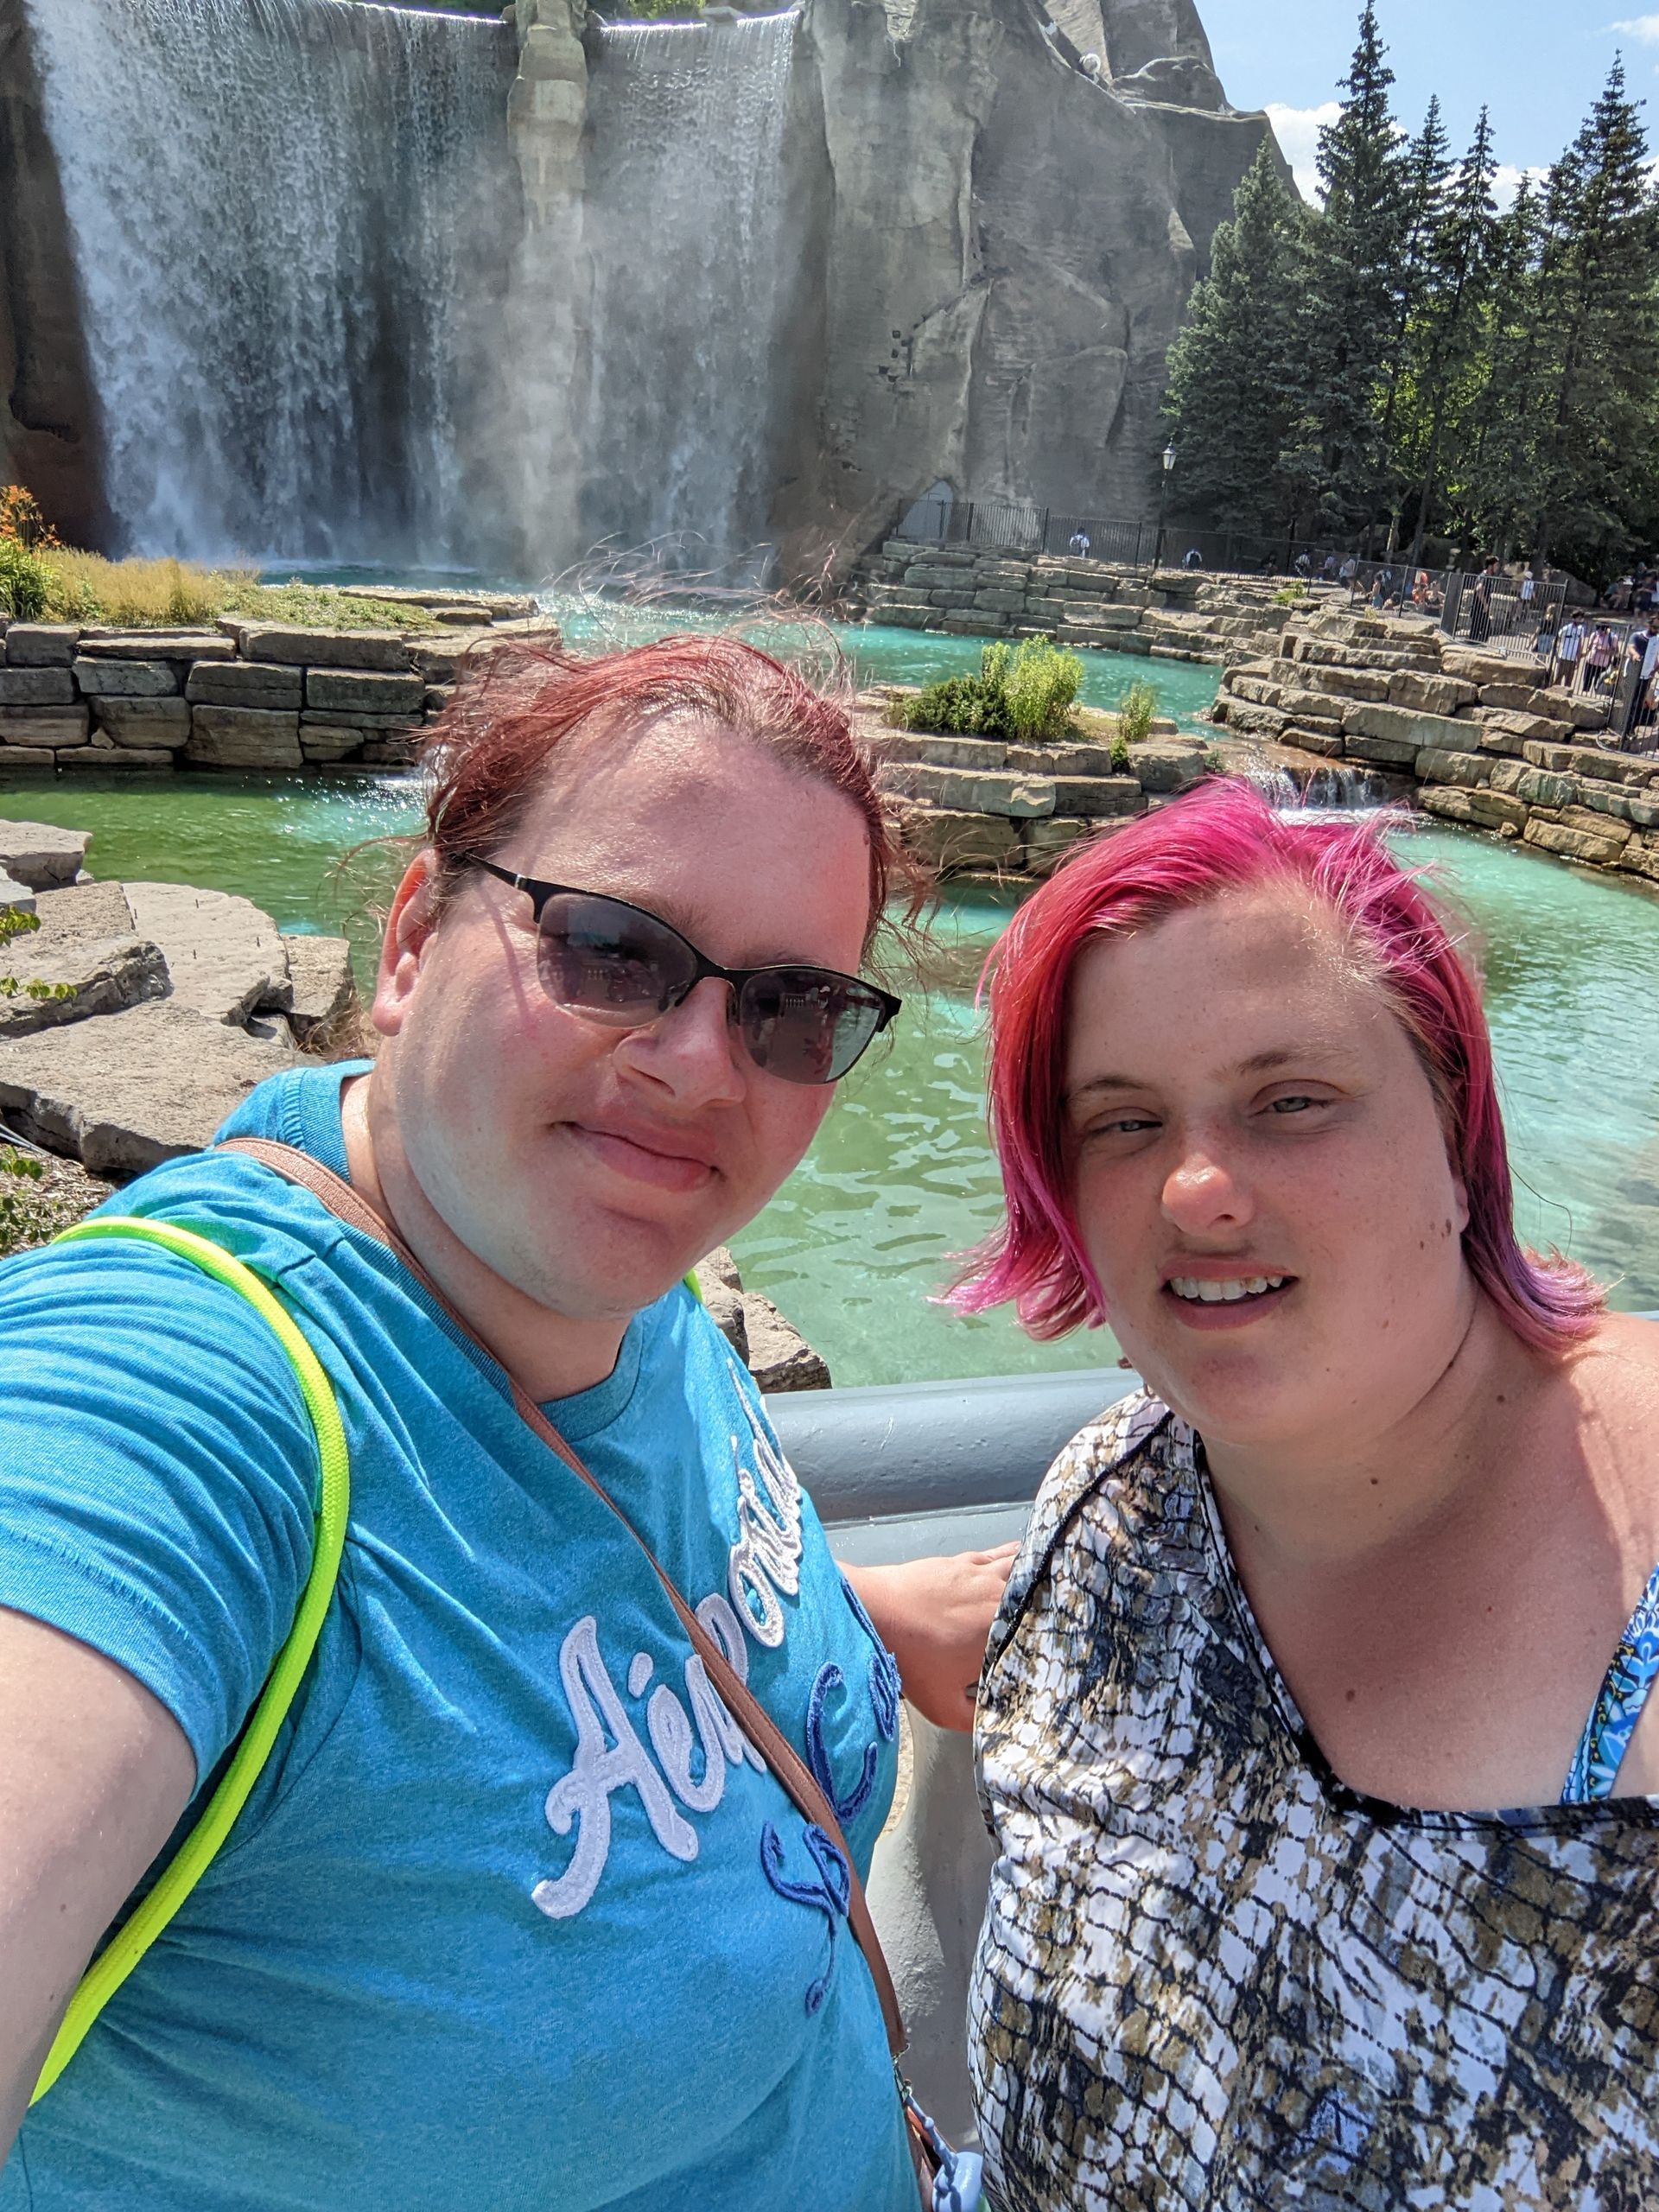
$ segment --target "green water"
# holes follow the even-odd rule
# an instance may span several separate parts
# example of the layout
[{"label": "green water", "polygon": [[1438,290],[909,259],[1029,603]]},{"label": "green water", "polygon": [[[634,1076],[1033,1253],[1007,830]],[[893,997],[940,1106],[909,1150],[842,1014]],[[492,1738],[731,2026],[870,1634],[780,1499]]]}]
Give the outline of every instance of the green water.
[{"label": "green water", "polygon": [[[957,944],[959,986],[907,1007],[895,1046],[849,1077],[811,1152],[766,1211],[736,1242],[749,1283],[769,1293],[823,1351],[844,1384],[1071,1367],[1114,1357],[1109,1339],[1096,1336],[1037,1348],[1001,1316],[964,1324],[928,1301],[949,1273],[945,1255],[974,1243],[996,1220],[998,1185],[983,1135],[981,1049],[969,980],[1009,910],[1009,899],[975,892],[951,901],[940,926]],[[1412,834],[1411,851],[1434,866],[1465,904],[1483,957],[1525,1236],[1558,1245],[1616,1281],[1616,1304],[1659,1307],[1659,1025],[1652,1013],[1659,960],[1659,897],[1507,846],[1439,830]],[[175,879],[246,893],[286,927],[350,928],[365,954],[374,938],[367,906],[390,871],[385,861],[340,874],[340,857],[362,841],[405,830],[415,822],[414,785],[399,779],[134,776],[9,779],[0,791],[5,812],[92,830],[91,866],[99,875]]]}]

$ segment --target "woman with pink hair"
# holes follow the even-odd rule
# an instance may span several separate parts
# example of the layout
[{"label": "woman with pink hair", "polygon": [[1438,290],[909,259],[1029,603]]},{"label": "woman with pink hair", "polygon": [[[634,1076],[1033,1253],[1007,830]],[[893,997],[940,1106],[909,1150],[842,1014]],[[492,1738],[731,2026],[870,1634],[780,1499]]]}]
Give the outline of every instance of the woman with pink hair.
[{"label": "woman with pink hair", "polygon": [[1659,1331],[1617,1314],[1580,1268],[1521,1248],[1479,986],[1447,920],[1375,823],[1275,813],[1249,787],[1216,784],[1085,848],[1024,906],[993,957],[991,1094],[1007,1217],[957,1295],[970,1312],[1011,1300],[1035,1336],[1108,1323],[1146,1384],[1073,1440],[1050,1470],[991,1641],[977,1722],[982,1801],[999,1843],[971,2005],[970,2038],[988,2183],[1005,2207],[1475,2207],[1650,2203],[1659,2163],[1659,1697],[1643,1707],[1659,1660]]}]

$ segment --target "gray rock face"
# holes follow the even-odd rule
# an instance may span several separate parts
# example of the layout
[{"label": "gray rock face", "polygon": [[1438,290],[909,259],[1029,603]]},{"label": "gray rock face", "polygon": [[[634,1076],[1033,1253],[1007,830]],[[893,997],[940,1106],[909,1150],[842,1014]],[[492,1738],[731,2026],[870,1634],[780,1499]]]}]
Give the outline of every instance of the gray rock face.
[{"label": "gray rock face", "polygon": [[218,1127],[259,1081],[294,1064],[295,1054],[280,1044],[257,1040],[238,1028],[209,1022],[187,1008],[165,1001],[21,1038],[0,1039],[0,1109],[22,1133],[49,1149],[79,1157],[93,1173],[121,1177],[143,1172],[168,1158],[206,1147]]},{"label": "gray rock face", "polygon": [[96,728],[112,737],[119,747],[168,751],[185,745],[191,734],[191,709],[184,699],[174,697],[99,697],[95,705]]},{"label": "gray rock face", "polygon": [[199,706],[194,709],[187,757],[192,765],[225,767],[296,768],[302,766],[297,713],[240,708]]},{"label": "gray rock face", "polygon": [[294,933],[283,935],[289,980],[287,1014],[294,1034],[304,1045],[318,1032],[331,1029],[354,1003],[357,996],[349,941],[342,938]]},{"label": "gray rock face", "polygon": [[[73,884],[83,867],[91,834],[28,821],[0,821],[0,870],[17,882],[38,891]],[[130,927],[130,917],[122,925],[121,933]]]},{"label": "gray rock face", "polygon": [[423,705],[425,682],[420,674],[376,674],[348,670],[311,670],[306,676],[306,704],[308,709],[339,715],[419,715]]},{"label": "gray rock face", "polygon": [[225,893],[168,884],[128,882],[123,885],[137,933],[157,944],[165,959],[174,1004],[217,1024],[242,1025],[257,1007],[286,1011],[292,996],[285,943],[269,918],[245,899]]},{"label": "gray rock face", "polygon": [[69,670],[59,667],[0,667],[0,705],[27,707],[72,704],[76,697],[74,681]]},{"label": "gray rock face", "polygon": [[1135,518],[1149,510],[1166,353],[1235,189],[1269,130],[1265,117],[1226,109],[1192,0],[1092,0],[1069,11],[1077,48],[1101,18],[1109,67],[1098,80],[1081,72],[1023,0],[918,0],[907,23],[855,0],[814,0],[800,34],[810,73],[800,144],[821,137],[823,170],[805,192],[826,227],[819,325],[800,339],[818,384],[791,413],[797,428],[775,512],[791,573],[812,572],[838,539],[868,544],[901,503],[944,481],[957,493]]},{"label": "gray rock face", "polygon": [[237,663],[192,666],[186,687],[186,698],[193,703],[281,711],[300,709],[303,698],[303,672],[301,668],[276,664]]},{"label": "gray rock face", "polygon": [[286,625],[245,623],[237,625],[236,636],[242,657],[248,661],[340,669],[406,672],[410,666],[408,652],[401,632],[371,630],[322,632]]},{"label": "gray rock face", "polygon": [[[72,935],[59,938],[46,926],[0,949],[0,1038],[13,1037],[117,1012],[142,1001],[163,998],[168,987],[166,966],[158,947],[134,936],[100,939]],[[35,996],[28,987],[32,984],[48,986],[53,995]]]},{"label": "gray rock face", "polygon": [[12,667],[70,667],[80,631],[75,626],[11,623],[1,642],[6,664]]},{"label": "gray rock face", "polygon": [[156,698],[176,696],[181,688],[177,672],[167,660],[120,658],[93,658],[84,653],[74,662],[73,673],[82,694],[87,697]]},{"label": "gray rock face", "polygon": [[10,746],[54,748],[84,746],[88,739],[90,723],[89,712],[86,705],[29,707],[0,705],[0,743]]}]

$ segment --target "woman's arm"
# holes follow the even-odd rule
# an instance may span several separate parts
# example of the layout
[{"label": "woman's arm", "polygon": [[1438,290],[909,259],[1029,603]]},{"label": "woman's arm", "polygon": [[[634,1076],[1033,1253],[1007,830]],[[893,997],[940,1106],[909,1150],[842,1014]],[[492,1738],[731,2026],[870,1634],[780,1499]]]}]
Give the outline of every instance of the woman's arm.
[{"label": "woman's arm", "polygon": [[971,1730],[978,1678],[989,1633],[1019,1546],[1012,1541],[989,1551],[928,1557],[902,1564],[845,1568],[846,1577],[897,1662],[904,1694],[928,1719],[942,1728]]},{"label": "woman's arm", "polygon": [[194,1787],[195,1763],[185,1735],[162,1704],[130,1674],[84,1643],[24,1615],[0,1608],[0,2165],[5,2162],[60,2019],[100,1936],[169,1836]]}]

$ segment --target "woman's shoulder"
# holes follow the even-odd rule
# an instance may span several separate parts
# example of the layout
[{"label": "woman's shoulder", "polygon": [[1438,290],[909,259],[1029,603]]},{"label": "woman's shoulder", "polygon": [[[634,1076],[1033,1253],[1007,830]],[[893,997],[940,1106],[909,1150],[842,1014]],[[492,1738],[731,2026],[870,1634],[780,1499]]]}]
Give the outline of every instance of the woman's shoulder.
[{"label": "woman's shoulder", "polygon": [[1001,1648],[1042,1580],[1052,1572],[1058,1554],[1078,1542],[1110,1547],[1166,1503],[1172,1487],[1189,1477],[1192,1465],[1192,1432],[1154,1393],[1142,1386],[1116,1401],[1063,1446],[1046,1475],[991,1637],[992,1655]]}]

